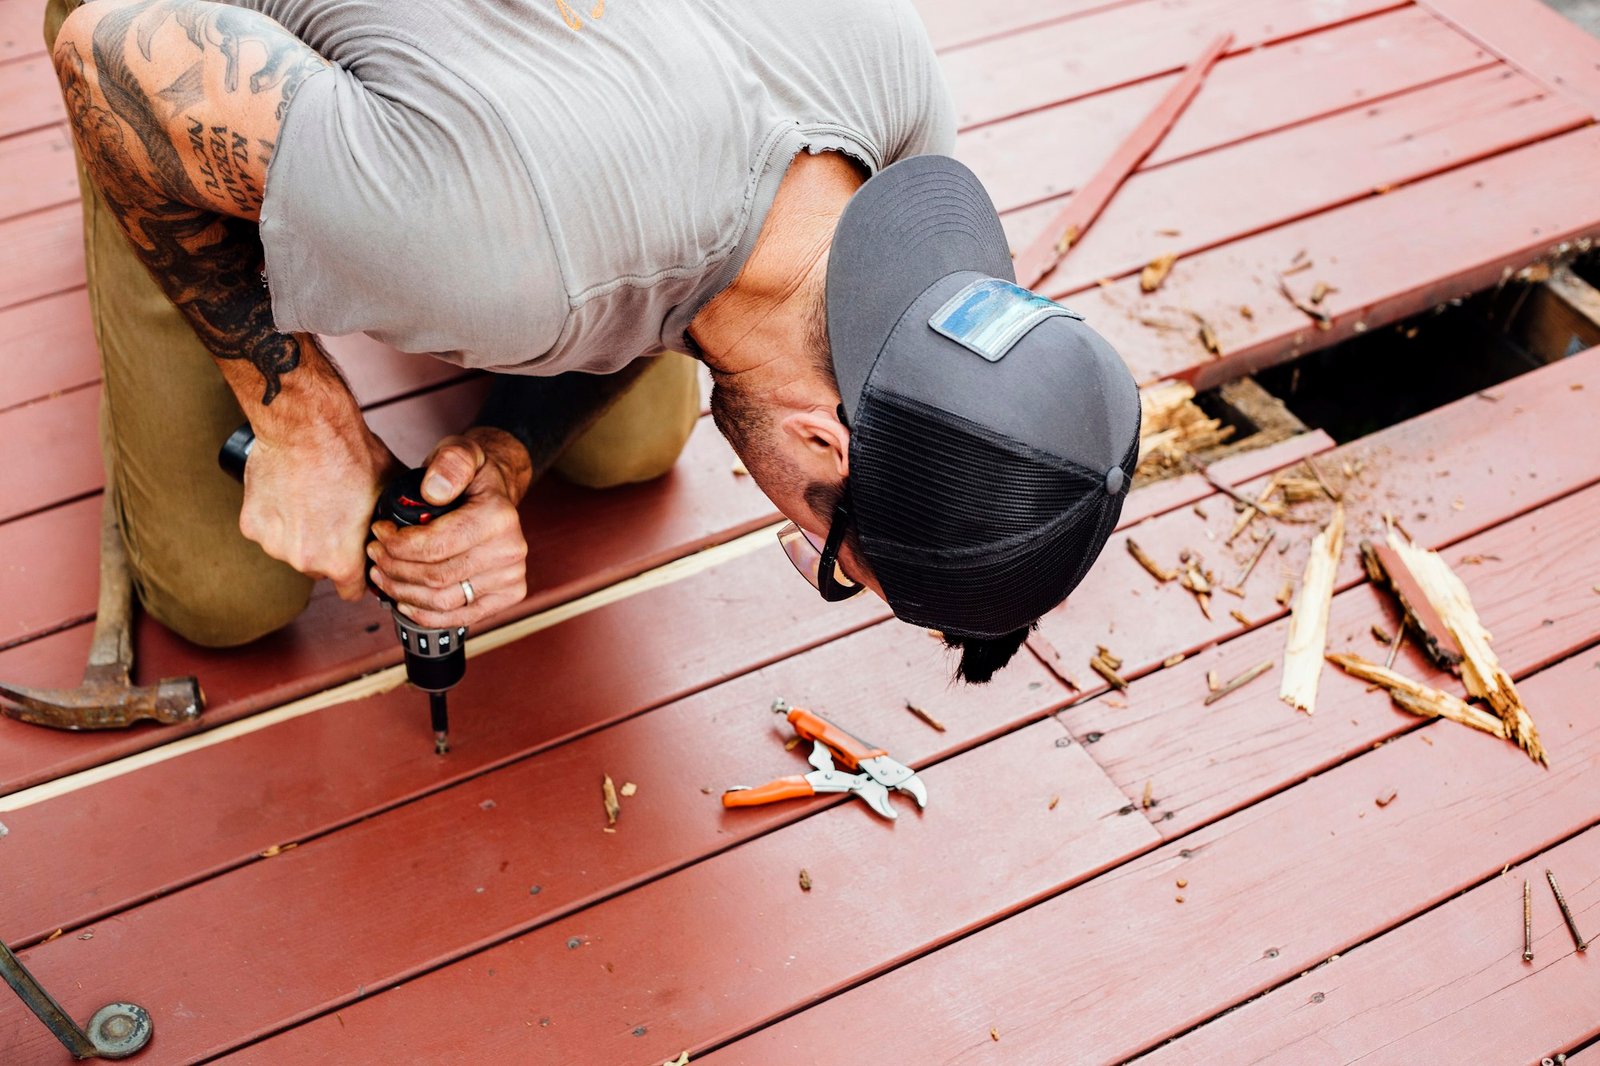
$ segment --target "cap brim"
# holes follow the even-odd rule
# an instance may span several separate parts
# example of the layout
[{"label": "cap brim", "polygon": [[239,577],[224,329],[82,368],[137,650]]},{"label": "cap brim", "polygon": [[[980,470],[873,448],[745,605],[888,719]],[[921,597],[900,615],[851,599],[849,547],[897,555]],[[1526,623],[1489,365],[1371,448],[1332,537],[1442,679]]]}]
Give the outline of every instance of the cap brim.
[{"label": "cap brim", "polygon": [[970,169],[948,156],[915,156],[893,164],[868,180],[852,197],[837,226],[829,257],[826,300],[829,338],[836,378],[847,417],[854,419],[866,381],[880,353],[906,309],[932,284],[957,271],[974,271],[1008,280],[1015,280],[1008,244],[993,202]]}]

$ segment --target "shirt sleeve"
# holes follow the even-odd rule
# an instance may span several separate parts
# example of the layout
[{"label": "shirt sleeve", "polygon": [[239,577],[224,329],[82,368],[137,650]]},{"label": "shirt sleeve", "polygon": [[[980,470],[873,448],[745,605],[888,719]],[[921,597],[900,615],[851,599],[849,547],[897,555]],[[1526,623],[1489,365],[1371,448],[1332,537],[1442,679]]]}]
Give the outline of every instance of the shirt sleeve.
[{"label": "shirt sleeve", "polygon": [[905,90],[899,103],[903,110],[902,125],[903,134],[889,163],[905,157],[927,154],[953,155],[956,147],[956,124],[954,103],[924,25],[914,9],[908,4],[903,8],[901,40]]}]

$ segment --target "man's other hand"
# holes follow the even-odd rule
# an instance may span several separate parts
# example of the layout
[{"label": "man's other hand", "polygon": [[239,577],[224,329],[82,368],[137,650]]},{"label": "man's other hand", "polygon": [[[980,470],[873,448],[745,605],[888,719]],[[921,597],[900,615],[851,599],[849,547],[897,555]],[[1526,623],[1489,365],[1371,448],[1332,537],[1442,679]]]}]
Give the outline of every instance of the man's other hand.
[{"label": "man's other hand", "polygon": [[329,577],[341,599],[358,600],[365,592],[363,547],[380,486],[395,473],[398,464],[383,442],[369,431],[356,412],[353,424],[306,423],[293,436],[258,435],[244,472],[244,500],[240,516],[240,531],[268,554],[310,577]]},{"label": "man's other hand", "polygon": [[[376,538],[367,548],[373,582],[397,603],[401,611],[419,624],[434,628],[469,626],[522,600],[526,594],[526,544],[516,509],[532,477],[526,450],[515,438],[497,429],[474,428],[464,435],[444,438],[427,460],[422,492],[427,501],[440,506],[465,494],[465,504],[423,526],[399,527],[385,520],[371,526]],[[462,582],[470,582],[475,595],[468,605]]]}]

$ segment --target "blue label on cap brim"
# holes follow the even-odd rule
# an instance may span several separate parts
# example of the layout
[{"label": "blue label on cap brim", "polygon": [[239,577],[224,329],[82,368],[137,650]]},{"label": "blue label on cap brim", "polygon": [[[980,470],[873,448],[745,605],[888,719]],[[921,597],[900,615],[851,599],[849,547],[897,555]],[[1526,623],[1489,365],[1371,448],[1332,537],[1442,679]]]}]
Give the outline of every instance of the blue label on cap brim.
[{"label": "blue label on cap brim", "polygon": [[1002,279],[984,278],[975,281],[964,287],[934,313],[928,322],[931,328],[990,362],[999,362],[1019,340],[1042,322],[1055,316],[1083,320],[1081,315],[1042,296]]}]

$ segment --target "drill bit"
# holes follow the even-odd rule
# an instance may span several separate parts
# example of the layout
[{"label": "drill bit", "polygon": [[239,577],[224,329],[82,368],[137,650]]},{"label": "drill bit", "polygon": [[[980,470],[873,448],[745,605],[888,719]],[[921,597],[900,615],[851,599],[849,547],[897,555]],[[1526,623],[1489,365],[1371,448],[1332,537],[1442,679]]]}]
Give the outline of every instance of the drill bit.
[{"label": "drill bit", "polygon": [[441,692],[429,692],[431,718],[434,735],[436,755],[445,755],[450,749],[448,734],[449,729],[448,718],[447,693]]}]

